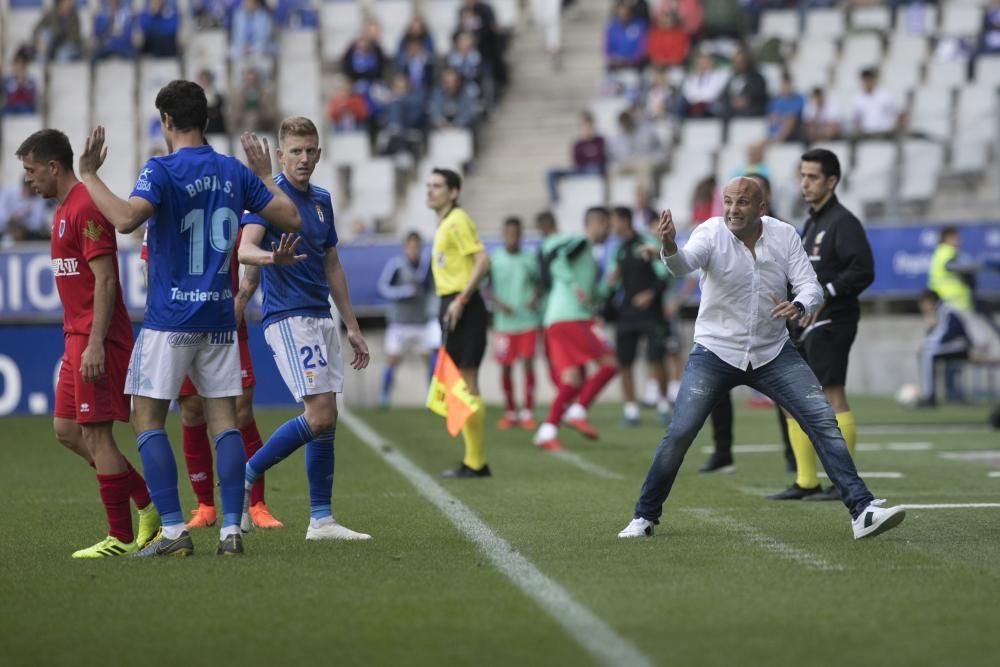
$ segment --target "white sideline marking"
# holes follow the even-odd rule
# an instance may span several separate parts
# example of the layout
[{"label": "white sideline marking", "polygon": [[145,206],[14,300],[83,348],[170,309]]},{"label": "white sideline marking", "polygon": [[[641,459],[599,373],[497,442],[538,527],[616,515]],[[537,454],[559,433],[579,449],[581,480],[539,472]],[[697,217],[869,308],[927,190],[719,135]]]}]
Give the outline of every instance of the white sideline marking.
[{"label": "white sideline marking", "polygon": [[975,509],[1000,508],[1000,503],[965,503],[963,504],[904,504],[899,506],[908,509]]},{"label": "white sideline marking", "polygon": [[624,476],[600,465],[590,462],[585,459],[578,453],[562,450],[563,451],[546,452],[550,455],[584,471],[606,479],[620,480],[624,479]]},{"label": "white sideline marking", "polygon": [[[864,478],[879,479],[902,479],[906,476],[901,472],[858,472],[858,475]],[[819,472],[817,476],[828,478],[828,475],[824,472]]]},{"label": "white sideline marking", "polygon": [[1000,478],[1000,471],[992,471],[994,472],[990,472],[986,475],[990,478]]},{"label": "white sideline marking", "polygon": [[847,568],[840,565],[834,564],[818,556],[779,541],[765,534],[746,524],[704,508],[693,508],[684,510],[703,520],[723,527],[730,531],[741,534],[751,542],[783,558],[794,561],[807,567],[814,569],[828,571],[841,571]]},{"label": "white sideline marking", "polygon": [[496,533],[466,505],[460,501],[395,447],[393,447],[364,421],[343,407],[340,412],[340,421],[366,445],[407,480],[423,497],[433,505],[504,575],[523,593],[541,607],[567,634],[599,663],[611,667],[622,665],[652,667],[652,661],[587,608],[579,603],[559,584],[545,575],[530,561]]},{"label": "white sideline marking", "polygon": [[[890,442],[888,443],[860,443],[856,446],[858,451],[892,451],[899,452],[926,451],[935,448],[932,442]],[[731,449],[735,453],[750,454],[784,452],[784,446],[776,444],[749,444],[747,445],[736,445]],[[702,446],[702,452],[708,454],[714,451],[713,446]]]},{"label": "white sideline marking", "polygon": [[873,425],[857,427],[857,433],[865,435],[894,435],[940,433],[956,434],[985,432],[989,430],[989,426],[985,425],[957,424],[952,425],[942,424],[934,424],[922,425],[916,424],[914,425],[889,425],[885,426]]}]

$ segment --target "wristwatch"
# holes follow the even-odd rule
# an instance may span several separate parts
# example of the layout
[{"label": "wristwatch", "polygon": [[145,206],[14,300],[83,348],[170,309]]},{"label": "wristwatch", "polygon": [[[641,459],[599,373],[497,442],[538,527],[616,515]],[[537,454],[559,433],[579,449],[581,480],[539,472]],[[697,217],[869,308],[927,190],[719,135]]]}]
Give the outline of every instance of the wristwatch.
[{"label": "wristwatch", "polygon": [[800,317],[806,315],[806,309],[803,304],[797,301],[793,301],[792,304],[797,308]]}]

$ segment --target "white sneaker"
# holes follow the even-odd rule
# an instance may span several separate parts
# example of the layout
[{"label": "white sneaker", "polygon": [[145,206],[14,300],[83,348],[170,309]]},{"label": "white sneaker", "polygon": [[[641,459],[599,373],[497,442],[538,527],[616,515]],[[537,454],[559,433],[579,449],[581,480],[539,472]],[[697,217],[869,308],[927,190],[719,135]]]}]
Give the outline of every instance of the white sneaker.
[{"label": "white sneaker", "polygon": [[566,411],[563,417],[563,421],[578,420],[587,420],[587,410],[580,403],[573,403]]},{"label": "white sneaker", "polygon": [[306,535],[306,540],[322,540],[326,539],[339,540],[367,540],[371,539],[371,535],[357,532],[349,529],[341,525],[331,518],[318,521],[311,520]]},{"label": "white sneaker", "polygon": [[880,506],[887,502],[883,499],[872,501],[868,507],[851,523],[855,540],[867,537],[873,537],[889,530],[899,525],[905,519],[905,507],[896,506],[884,509]]},{"label": "white sneaker", "polygon": [[533,443],[536,447],[546,442],[556,439],[558,435],[558,428],[553,424],[545,422],[537,430],[533,438]]},{"label": "white sneaker", "polygon": [[646,519],[637,517],[633,519],[623,530],[618,533],[618,538],[652,537],[654,530],[654,523]]}]

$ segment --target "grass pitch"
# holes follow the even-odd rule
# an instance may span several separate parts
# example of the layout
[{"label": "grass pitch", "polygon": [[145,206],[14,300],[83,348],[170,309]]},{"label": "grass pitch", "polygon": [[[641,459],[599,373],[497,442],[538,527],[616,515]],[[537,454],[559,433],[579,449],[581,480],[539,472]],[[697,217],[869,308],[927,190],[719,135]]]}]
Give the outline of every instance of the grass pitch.
[{"label": "grass pitch", "polygon": [[[687,457],[655,539],[621,542],[614,536],[626,523],[661,429],[649,412],[640,428],[619,427],[620,407],[600,406],[593,418],[603,437],[593,444],[567,432],[563,442],[589,469],[532,448],[528,432],[492,430],[500,410],[490,408],[487,446],[494,478],[441,483],[499,535],[656,665],[994,665],[1000,650],[1000,509],[912,509],[902,527],[872,541],[853,542],[847,513],[840,503],[768,502],[760,496],[790,484],[780,452],[740,453],[736,475],[697,475],[711,432],[706,427]],[[590,665],[596,660],[502,574],[401,476],[342,424],[338,431],[334,512],[346,526],[374,534],[368,543],[305,543],[308,501],[301,451],[267,474],[268,503],[287,528],[249,534],[243,559],[215,558],[216,528],[195,532],[196,555],[190,559],[72,561],[70,553],[103,535],[103,518],[93,473],[54,441],[46,418],[4,418],[0,452],[3,534],[0,545],[0,662],[6,665],[207,664],[278,665],[318,659],[340,665]],[[973,459],[962,454],[1000,450],[1000,436],[985,429],[985,407],[904,412],[885,399],[853,399],[861,434],[858,466],[862,473],[901,473],[897,479],[868,478],[872,491],[892,504],[1000,503],[1000,454]],[[432,475],[458,462],[462,446],[445,435],[441,420],[420,409],[355,413]],[[736,445],[777,444],[773,411],[737,408]],[[260,411],[257,422],[265,435],[295,412]],[[138,464],[131,435],[126,426],[117,431],[119,445]],[[167,429],[178,453],[181,438],[174,414]],[[188,510],[195,502],[182,474],[182,501]]]}]

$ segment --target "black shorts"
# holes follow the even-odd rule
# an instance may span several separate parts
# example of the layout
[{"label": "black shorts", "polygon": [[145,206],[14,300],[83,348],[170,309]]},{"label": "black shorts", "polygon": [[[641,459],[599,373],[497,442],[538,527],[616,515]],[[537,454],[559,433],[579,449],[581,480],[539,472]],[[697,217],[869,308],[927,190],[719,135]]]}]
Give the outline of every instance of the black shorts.
[{"label": "black shorts", "polygon": [[470,296],[455,330],[447,331],[443,323],[443,319],[448,307],[457,296],[457,293],[440,297],[439,321],[442,325],[442,332],[446,339],[446,351],[458,368],[479,368],[484,357],[487,343],[488,314],[484,301],[478,291]]},{"label": "black shorts", "polygon": [[816,376],[822,386],[844,386],[846,382],[848,363],[850,350],[857,333],[857,321],[834,321],[813,329],[800,344],[799,351]]},{"label": "black shorts", "polygon": [[616,357],[620,366],[625,367],[631,367],[636,360],[640,338],[645,338],[646,344],[646,360],[650,362],[658,362],[663,360],[668,350],[668,341],[670,337],[670,328],[668,323],[664,321],[619,323],[616,329],[615,340]]}]

